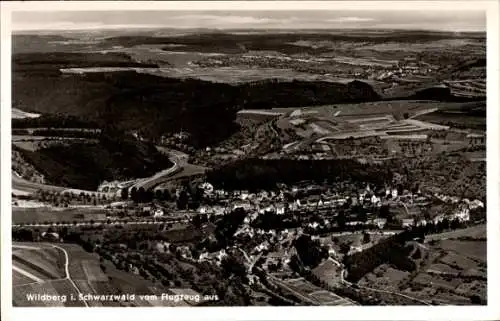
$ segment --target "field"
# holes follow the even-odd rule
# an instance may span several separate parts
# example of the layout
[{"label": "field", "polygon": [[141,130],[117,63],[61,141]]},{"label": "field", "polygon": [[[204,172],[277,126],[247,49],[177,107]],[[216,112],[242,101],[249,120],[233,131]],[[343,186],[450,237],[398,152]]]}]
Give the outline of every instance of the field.
[{"label": "field", "polygon": [[[84,306],[83,302],[75,301],[68,299],[72,295],[77,298],[78,292],[67,278],[64,268],[65,260],[65,256],[61,250],[53,247],[49,244],[41,243],[13,243],[13,306]],[[44,295],[56,296],[50,300],[31,296]]]},{"label": "field", "polygon": [[74,209],[62,209],[57,210],[49,208],[40,207],[26,208],[13,207],[12,212],[12,224],[25,224],[34,223],[57,222],[61,222],[65,221],[69,223],[76,221],[102,220],[106,219],[105,210],[97,208],[93,209],[78,208]]},{"label": "field", "polygon": [[341,281],[341,273],[342,269],[335,263],[331,260],[326,260],[311,271],[320,280],[324,282],[329,286],[334,287],[339,285]]},{"label": "field", "polygon": [[[110,262],[104,261],[102,265],[97,254],[85,252],[79,245],[59,243],[55,244],[45,243],[13,243],[13,284],[14,288],[13,299],[14,306],[84,306],[85,302],[77,300],[69,300],[72,294],[76,299],[79,293],[105,295],[131,293],[137,294],[134,302],[114,301],[101,301],[87,300],[86,303],[90,306],[145,306],[172,305],[177,306],[185,304],[181,302],[174,303],[167,301],[161,301],[149,302],[137,296],[141,294],[149,295],[154,294],[159,295],[167,290],[156,284],[129,273],[118,270]],[[49,301],[41,299],[29,299],[28,295],[49,294],[56,297]],[[66,275],[64,268],[66,260],[63,250],[67,253],[69,275]],[[60,247],[54,249],[53,245]],[[28,260],[30,264],[25,264]]]},{"label": "field", "polygon": [[36,247],[18,246],[14,245],[13,247],[12,256],[13,268],[19,278],[18,279],[19,283],[14,282],[14,285],[19,285],[26,281],[26,277],[34,281],[59,279],[64,277],[64,269],[63,265],[64,259],[61,252],[53,248],[44,246],[40,248]]},{"label": "field", "polygon": [[[422,300],[428,300],[433,304],[460,305],[483,304],[487,303],[487,283],[485,225],[430,236],[431,240],[427,243],[414,248],[412,256],[417,264],[417,270],[412,273],[401,271],[389,266],[380,266],[360,280],[359,285],[398,292]],[[390,303],[391,298],[387,297]]]},{"label": "field", "polygon": [[308,298],[319,305],[353,305],[352,302],[337,295],[329,291],[324,290],[301,278],[297,279],[292,279],[286,280],[282,283],[294,291]]},{"label": "field", "polygon": [[454,127],[465,128],[477,129],[482,130],[486,129],[486,118],[482,116],[476,116],[464,114],[445,112],[436,112],[424,115],[418,117],[419,120],[425,121],[432,122],[437,124],[450,125]]}]

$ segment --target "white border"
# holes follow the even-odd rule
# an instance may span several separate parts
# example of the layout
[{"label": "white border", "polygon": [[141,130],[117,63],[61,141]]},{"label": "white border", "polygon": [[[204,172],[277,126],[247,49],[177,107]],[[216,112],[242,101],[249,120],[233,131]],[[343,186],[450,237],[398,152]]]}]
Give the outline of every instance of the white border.
[{"label": "white border", "polygon": [[[500,262],[498,258],[500,239],[500,218],[498,214],[500,208],[499,131],[499,37],[499,25],[498,21],[499,5],[497,0],[487,1],[351,1],[288,1],[270,2],[258,1],[242,2],[208,1],[186,2],[145,2],[117,1],[97,2],[93,1],[57,2],[50,1],[36,2],[1,2],[1,9],[1,171],[1,230],[2,320],[70,320],[78,316],[83,319],[130,320],[139,320],[145,317],[158,319],[189,320],[205,319],[210,320],[329,320],[333,319],[348,320],[386,320],[390,319],[405,320],[500,320],[500,297],[495,285],[500,285]],[[485,10],[487,14],[487,90],[488,113],[487,124],[487,158],[488,258],[488,307],[442,306],[434,307],[295,307],[205,308],[132,308],[125,311],[118,308],[81,309],[77,308],[12,308],[11,267],[11,196],[10,192],[11,180],[11,118],[10,29],[11,11],[74,11],[151,10],[230,10],[238,11],[251,10],[329,10],[327,9],[348,10],[443,10],[447,11],[460,10]]]}]

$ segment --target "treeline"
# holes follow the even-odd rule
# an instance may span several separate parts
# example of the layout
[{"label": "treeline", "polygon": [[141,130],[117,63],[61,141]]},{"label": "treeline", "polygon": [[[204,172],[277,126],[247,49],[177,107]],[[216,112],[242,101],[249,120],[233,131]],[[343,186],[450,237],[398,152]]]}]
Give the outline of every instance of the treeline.
[{"label": "treeline", "polygon": [[45,136],[56,137],[79,138],[84,138],[88,139],[97,138],[100,136],[100,133],[96,131],[74,130],[71,131],[67,130],[47,129],[38,129],[33,131],[33,135],[36,136]]},{"label": "treeline", "polygon": [[135,62],[127,53],[113,52],[106,53],[92,52],[51,52],[42,54],[38,53],[17,53],[13,55],[12,66],[14,72],[40,70],[57,70],[61,68],[98,67],[158,67],[157,64]]},{"label": "treeline", "polygon": [[95,121],[87,117],[79,116],[78,117],[74,116],[57,114],[50,114],[46,115],[42,115],[36,118],[32,118],[12,119],[12,129],[39,128],[46,128],[50,129],[55,128],[77,128],[88,129],[99,128],[101,127],[98,121]]},{"label": "treeline", "polygon": [[[253,34],[243,33],[239,34],[229,33],[213,32],[189,34],[185,35],[164,37],[136,36],[121,36],[109,38],[104,41],[107,46],[118,45],[127,47],[136,45],[147,44],[178,44],[183,46],[182,50],[188,51],[205,52],[242,53],[252,50],[263,50],[276,51],[288,54],[301,54],[305,53],[314,54],[331,51],[331,49],[326,47],[317,47],[296,45],[292,42],[301,41],[331,41],[364,42],[368,41],[376,43],[397,42],[411,43],[418,42],[434,41],[444,39],[454,38],[457,36],[447,33],[441,33],[422,31],[398,31],[390,32],[372,37],[364,33],[350,34],[336,34],[326,33],[320,30],[313,30],[307,33],[290,33],[274,32],[271,30],[265,33]],[[172,47],[165,47],[164,50],[172,50]]]},{"label": "treeline", "polygon": [[36,136],[57,137],[72,138],[93,139],[99,137],[100,133],[97,131],[77,130],[79,129],[71,130],[44,129],[37,129],[30,131],[26,129],[12,129],[12,135],[18,135],[25,136],[29,135]]},{"label": "treeline", "polygon": [[316,81],[316,82],[299,81],[295,80],[290,82],[286,81],[268,80],[254,83],[247,83],[240,86],[240,97],[245,100],[241,106],[246,109],[265,109],[281,107],[295,107],[313,105],[320,105],[332,103],[363,102],[379,100],[380,97],[369,84],[359,81],[353,81],[347,84]]},{"label": "treeline", "polygon": [[383,165],[367,164],[362,164],[353,160],[305,160],[283,159],[263,159],[252,158],[237,161],[227,165],[207,172],[207,180],[214,185],[230,190],[247,190],[274,189],[277,183],[293,184],[306,180],[314,181],[320,183],[326,181],[330,182],[341,181],[361,181],[378,185],[383,185],[392,180],[391,168]]}]

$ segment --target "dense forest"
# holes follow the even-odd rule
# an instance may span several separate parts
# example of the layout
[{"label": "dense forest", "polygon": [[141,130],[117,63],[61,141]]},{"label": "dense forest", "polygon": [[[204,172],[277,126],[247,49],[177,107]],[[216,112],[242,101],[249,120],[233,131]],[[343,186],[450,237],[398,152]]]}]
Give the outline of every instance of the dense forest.
[{"label": "dense forest", "polygon": [[[346,84],[323,82],[308,82],[302,81],[280,82],[272,80],[262,82],[233,85],[210,82],[192,79],[175,79],[128,71],[80,74],[62,74],[58,69],[62,67],[81,67],[107,65],[110,59],[104,55],[97,56],[86,53],[50,53],[54,58],[53,63],[39,54],[29,54],[15,55],[13,63],[13,107],[50,116],[41,120],[15,121],[14,128],[27,127],[31,124],[39,122],[49,124],[53,127],[58,127],[56,116],[63,115],[65,123],[78,121],[74,118],[96,123],[98,127],[111,123],[125,130],[138,130],[145,137],[155,139],[184,130],[190,134],[187,143],[197,147],[214,144],[228,137],[239,129],[235,122],[237,111],[244,108],[265,108],[318,105],[333,103],[371,101],[380,99],[370,85],[357,81]],[[117,64],[134,64],[120,55]]]},{"label": "dense forest", "polygon": [[150,176],[159,171],[172,165],[166,156],[159,152],[154,145],[139,141],[132,137],[116,131],[109,131],[105,130],[100,135],[97,143],[66,143],[54,145],[35,151],[30,151],[13,147],[44,176],[50,183],[62,186],[92,190],[96,190],[98,185],[104,180],[125,179]]},{"label": "dense forest", "polygon": [[392,175],[390,168],[379,165],[362,164],[353,160],[304,160],[282,159],[244,159],[213,170],[207,173],[207,178],[212,184],[228,189],[247,189],[251,190],[266,189],[271,189],[275,188],[277,183],[291,184],[306,180],[315,181],[319,183],[326,181],[332,182],[353,180],[354,181],[363,181],[377,185],[381,185],[392,180]]}]

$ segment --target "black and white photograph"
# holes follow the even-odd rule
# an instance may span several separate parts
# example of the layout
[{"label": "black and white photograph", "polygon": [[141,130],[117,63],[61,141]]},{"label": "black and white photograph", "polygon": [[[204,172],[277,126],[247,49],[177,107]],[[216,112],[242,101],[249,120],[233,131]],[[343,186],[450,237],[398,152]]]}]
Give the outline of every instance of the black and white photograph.
[{"label": "black and white photograph", "polygon": [[[489,91],[499,89],[487,84],[487,67],[490,63],[488,24],[488,1],[473,5],[458,1],[407,6],[391,1],[377,5],[371,0],[354,5],[341,1],[310,5],[301,10],[285,4],[269,10],[247,2],[210,7],[210,3],[163,7],[150,3],[127,8],[125,2],[94,8],[71,5],[18,5],[9,8],[9,69],[2,68],[2,83],[8,78],[9,100],[2,89],[2,163],[8,161],[7,172],[2,164],[2,174],[11,184],[2,188],[2,224],[9,234],[8,252],[2,250],[2,270],[8,269],[10,280],[2,280],[11,308],[106,307],[194,308],[207,307],[316,307],[415,306],[430,309],[436,306],[487,306],[492,304],[488,254],[499,253],[497,244],[489,246],[491,206],[498,205],[487,190],[490,147],[490,108],[499,109],[490,105]],[[499,182],[492,175],[488,182]]]}]

